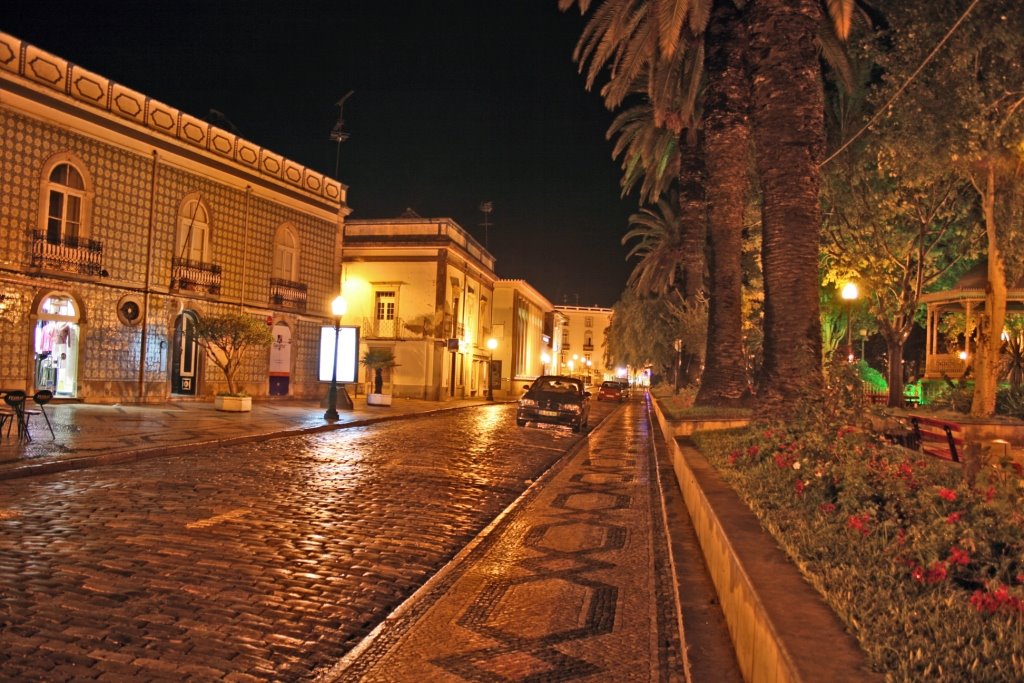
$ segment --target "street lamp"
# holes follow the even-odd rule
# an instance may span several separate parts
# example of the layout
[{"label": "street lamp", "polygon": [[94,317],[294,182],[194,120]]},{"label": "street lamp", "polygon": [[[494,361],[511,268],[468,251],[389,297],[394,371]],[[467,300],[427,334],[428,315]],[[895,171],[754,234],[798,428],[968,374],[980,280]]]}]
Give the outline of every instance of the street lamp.
[{"label": "street lamp", "polygon": [[842,299],[846,301],[847,315],[847,357],[849,362],[852,362],[854,358],[852,343],[852,302],[858,298],[858,289],[856,284],[852,282],[848,282],[843,287],[841,293]]},{"label": "street lamp", "polygon": [[331,303],[331,311],[335,321],[334,327],[335,332],[334,355],[332,365],[332,378],[328,398],[328,405],[324,417],[327,420],[335,420],[339,419],[339,414],[337,410],[337,362],[339,338],[341,320],[347,310],[347,304],[344,296],[339,294]]},{"label": "street lamp", "polygon": [[486,345],[489,351],[487,386],[488,384],[487,401],[494,401],[493,392],[492,370],[493,366],[493,352],[497,347],[498,343],[495,338],[492,337],[487,340]]},{"label": "street lamp", "polygon": [[542,363],[542,375],[547,375],[547,366],[551,359],[550,355],[546,352],[542,352],[540,359]]}]

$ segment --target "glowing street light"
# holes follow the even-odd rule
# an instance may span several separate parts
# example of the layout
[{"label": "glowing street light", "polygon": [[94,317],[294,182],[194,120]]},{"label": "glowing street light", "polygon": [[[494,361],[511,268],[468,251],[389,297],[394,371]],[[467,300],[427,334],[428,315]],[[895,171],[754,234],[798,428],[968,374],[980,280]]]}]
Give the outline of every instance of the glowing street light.
[{"label": "glowing street light", "polygon": [[551,356],[546,352],[542,352],[540,358],[542,365],[542,375],[547,375],[547,367],[551,360]]},{"label": "glowing street light", "polygon": [[332,378],[328,398],[328,405],[324,417],[327,420],[335,420],[339,419],[339,414],[337,410],[337,363],[339,336],[341,321],[347,310],[347,303],[343,295],[339,295],[331,302],[331,311],[335,321],[334,327],[335,331],[334,357],[332,367]]},{"label": "glowing street light", "polygon": [[852,343],[852,302],[858,298],[858,289],[856,284],[852,282],[848,282],[842,287],[841,294],[842,299],[846,301],[847,315],[847,357],[851,363],[854,359]]},{"label": "glowing street light", "polygon": [[492,337],[487,340],[486,345],[489,351],[488,370],[488,375],[487,380],[488,384],[487,401],[494,401],[493,392],[492,370],[493,366],[493,351],[497,348],[498,344],[497,340]]}]

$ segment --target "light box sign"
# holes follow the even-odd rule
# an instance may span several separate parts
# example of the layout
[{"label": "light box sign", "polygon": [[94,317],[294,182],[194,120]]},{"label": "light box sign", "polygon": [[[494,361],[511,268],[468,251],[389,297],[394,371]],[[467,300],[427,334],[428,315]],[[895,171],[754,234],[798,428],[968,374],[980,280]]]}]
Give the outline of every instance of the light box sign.
[{"label": "light box sign", "polygon": [[335,355],[335,327],[321,327],[320,342],[319,381],[324,382],[332,381],[333,361],[336,357],[337,364],[337,383],[355,383],[357,379],[359,344],[359,326],[340,326],[338,334],[338,346]]}]

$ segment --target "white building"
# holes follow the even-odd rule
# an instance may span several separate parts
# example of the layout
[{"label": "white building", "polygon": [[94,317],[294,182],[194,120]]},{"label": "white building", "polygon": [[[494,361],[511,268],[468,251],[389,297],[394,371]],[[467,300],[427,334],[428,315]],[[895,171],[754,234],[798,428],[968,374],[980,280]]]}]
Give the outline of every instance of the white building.
[{"label": "white building", "polygon": [[[423,218],[408,210],[403,217],[388,219],[351,219],[345,223],[342,265],[343,292],[349,307],[344,323],[361,326],[361,356],[371,348],[392,349],[398,365],[385,374],[385,392],[395,396],[439,400],[485,395],[488,352],[486,341],[490,334],[495,258],[450,218]],[[372,379],[367,371],[364,379],[367,383]]]}]

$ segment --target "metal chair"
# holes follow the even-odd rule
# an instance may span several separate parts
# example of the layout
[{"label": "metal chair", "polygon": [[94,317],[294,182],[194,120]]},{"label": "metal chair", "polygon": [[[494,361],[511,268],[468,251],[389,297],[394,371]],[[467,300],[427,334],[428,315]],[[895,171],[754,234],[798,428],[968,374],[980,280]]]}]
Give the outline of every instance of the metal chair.
[{"label": "metal chair", "polygon": [[[10,391],[5,394],[3,398],[5,403],[11,408],[15,416],[12,422],[17,422],[19,439],[32,440],[28,428],[28,420],[31,415],[39,412],[37,411],[26,411],[25,407],[26,397],[25,391]],[[10,434],[11,425],[8,425],[8,437]]]},{"label": "metal chair", "polygon": [[55,439],[54,430],[46,412],[44,406],[51,401],[53,397],[53,393],[48,390],[39,390],[32,397],[35,404],[39,406],[39,411],[43,416],[51,433],[51,438]]}]

